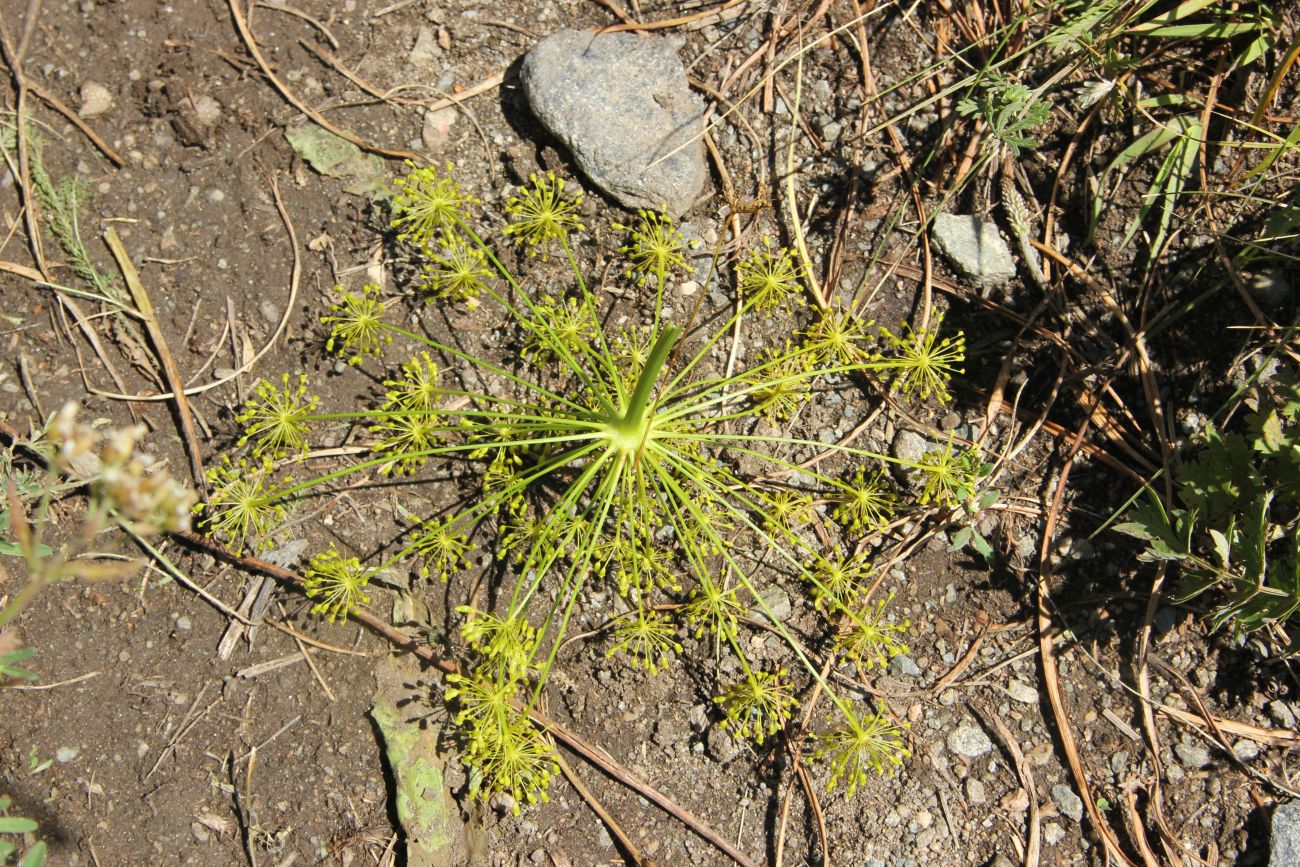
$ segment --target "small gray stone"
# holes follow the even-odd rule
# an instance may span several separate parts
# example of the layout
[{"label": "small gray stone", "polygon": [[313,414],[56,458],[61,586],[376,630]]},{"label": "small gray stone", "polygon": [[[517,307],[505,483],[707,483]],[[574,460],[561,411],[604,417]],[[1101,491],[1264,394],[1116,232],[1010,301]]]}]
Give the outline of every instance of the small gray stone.
[{"label": "small gray stone", "polygon": [[965,785],[967,798],[970,804],[975,805],[981,805],[987,802],[987,796],[984,784],[979,780],[973,776],[967,778]]},{"label": "small gray stone", "polygon": [[1033,705],[1039,703],[1039,694],[1036,688],[1013,678],[1008,684],[1007,689],[1008,695],[1017,702]]},{"label": "small gray stone", "polygon": [[[763,605],[759,605],[757,600],[751,607],[748,615],[755,619],[765,619],[769,617],[778,622],[783,622],[788,618],[791,612],[791,601],[787,592],[779,586],[772,585],[764,589],[759,595]],[[762,607],[766,606],[767,612]]]},{"label": "small gray stone", "polygon": [[992,750],[992,744],[985,732],[976,725],[966,723],[953,730],[948,736],[946,742],[949,750],[958,755],[968,758],[977,758],[986,754]]},{"label": "small gray stone", "polygon": [[712,725],[706,737],[706,744],[708,752],[715,760],[722,764],[727,764],[738,756],[741,750],[739,746],[729,732],[720,725]]},{"label": "small gray stone", "polygon": [[442,55],[442,50],[437,41],[436,35],[433,29],[426,25],[421,25],[418,31],[416,40],[408,56],[408,64],[421,69],[432,67],[438,56]]},{"label": "small gray stone", "polygon": [[1270,867],[1292,867],[1300,863],[1300,801],[1291,801],[1276,808],[1273,814],[1271,825],[1270,859],[1269,863]]},{"label": "small gray stone", "polygon": [[1270,701],[1266,707],[1266,711],[1270,719],[1279,726],[1286,728],[1294,728],[1296,725],[1296,717],[1291,707],[1283,700],[1278,699]]},{"label": "small gray stone", "polygon": [[900,654],[890,659],[888,666],[888,672],[895,677],[919,677],[923,672],[913,659],[906,654]]},{"label": "small gray stone", "polygon": [[944,213],[935,218],[931,234],[938,248],[960,270],[980,286],[993,286],[1005,283],[1015,276],[1016,268],[1008,246],[994,223],[981,220],[971,215],[960,215]]},{"label": "small gray stone", "polygon": [[1068,785],[1058,784],[1051,787],[1050,793],[1062,814],[1076,822],[1080,822],[1084,811],[1084,806],[1081,799]]},{"label": "small gray stone", "polygon": [[192,620],[187,616],[181,615],[176,618],[175,624],[178,631],[189,631],[192,627]]},{"label": "small gray stone", "polygon": [[572,152],[576,163],[594,184],[629,208],[665,208],[672,217],[687,211],[704,186],[706,171],[702,141],[704,105],[691,91],[677,51],[682,40],[656,37],[643,38],[632,33],[597,34],[591,31],[561,30],[541,40],[527,55],[521,67],[521,79],[528,102],[541,123]]},{"label": "small gray stone", "polygon": [[1211,763],[1211,757],[1209,752],[1203,745],[1192,743],[1178,743],[1173,748],[1175,753],[1182,764],[1190,768],[1197,769],[1206,767]]},{"label": "small gray stone", "polygon": [[[929,449],[930,444],[923,436],[909,429],[900,429],[894,438],[892,445],[893,456],[899,460],[911,463],[917,463]],[[907,468],[898,468],[904,470]]]},{"label": "small gray stone", "polygon": [[1065,838],[1065,831],[1059,824],[1052,822],[1046,822],[1043,827],[1043,840],[1046,845],[1053,846]]},{"label": "small gray stone", "polygon": [[1237,759],[1243,762],[1251,762],[1260,754],[1260,745],[1255,741],[1244,738],[1237,741],[1233,746],[1233,752]]},{"label": "small gray stone", "polygon": [[989,866],[990,867],[1015,867],[1014,863],[1005,854],[999,854]]}]

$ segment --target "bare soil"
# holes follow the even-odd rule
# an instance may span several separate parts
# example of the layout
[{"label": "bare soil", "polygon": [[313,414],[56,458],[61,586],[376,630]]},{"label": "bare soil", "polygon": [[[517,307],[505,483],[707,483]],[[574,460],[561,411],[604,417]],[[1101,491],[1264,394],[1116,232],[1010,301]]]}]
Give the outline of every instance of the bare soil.
[{"label": "bare soil", "polygon": [[[130,582],[57,586],[37,599],[18,622],[40,682],[0,692],[0,791],[14,798],[14,813],[38,819],[54,865],[238,864],[391,864],[399,847],[390,778],[370,716],[377,663],[390,646],[354,624],[323,624],[300,594],[280,588],[260,625],[224,658],[216,650],[232,620],[151,566]],[[307,167],[283,136],[302,117],[257,70],[225,2],[44,0],[22,67],[30,84],[75,109],[88,81],[104,85],[113,104],[85,122],[126,162],[118,168],[78,129],[31,94],[51,174],[89,183],[81,230],[102,271],[114,271],[98,232],[114,225],[137,263],[180,369],[206,383],[267,344],[287,312],[287,328],[248,373],[191,399],[210,462],[239,436],[233,416],[259,377],[306,372],[328,407],[371,399],[379,387],[324,352],[323,316],[334,288],[392,274],[385,212]],[[897,616],[909,618],[912,670],[896,665],[869,684],[909,726],[910,757],[898,774],[873,779],[853,797],[820,797],[832,863],[862,866],[1018,864],[1029,827],[1040,828],[1043,865],[1104,864],[1086,818],[1064,815],[1055,787],[1074,788],[1041,670],[1035,600],[1038,538],[1067,440],[1044,434],[1017,457],[991,537],[1000,554],[994,568],[935,537],[886,576]],[[300,99],[365,141],[454,163],[462,186],[494,207],[534,169],[583,181],[529,114],[512,74],[538,33],[618,23],[603,3],[525,0],[511,4],[301,0],[294,12],[259,4],[250,21],[267,64]],[[1129,665],[1151,586],[1123,539],[1085,538],[1134,486],[1095,458],[1074,467],[1066,541],[1054,540],[1053,614],[1064,705],[1095,796],[1128,851],[1136,851],[1130,816],[1163,786],[1163,822],[1194,856],[1215,864],[1264,864],[1268,806],[1277,795],[1246,770],[1286,776],[1288,752],[1244,738],[1238,761],[1209,746],[1205,767],[1172,752],[1203,744],[1195,729],[1158,714],[1160,769],[1145,748]],[[782,750],[732,743],[716,724],[710,676],[698,670],[653,678],[608,658],[597,638],[568,645],[546,711],[682,805],[760,863],[822,863],[816,821]],[[805,194],[819,193],[806,228],[821,265],[836,242],[845,250],[835,292],[878,285],[868,315],[891,327],[916,315],[919,281],[886,263],[915,253],[883,227],[895,212],[916,220],[887,138],[847,142],[864,124],[858,57],[841,38],[813,48],[804,62],[801,113],[812,135],[799,156]],[[117,390],[93,350],[70,330],[50,291],[1,271],[5,321],[0,359],[0,418],[24,434],[67,399],[82,402],[86,418],[144,421],[177,475],[187,466],[167,403],[105,396]],[[1194,609],[1161,603],[1155,651],[1224,717],[1272,730],[1266,703],[1294,701],[1297,687],[1265,647],[1208,636]],[[467,826],[488,839],[472,864],[620,864],[623,856],[582,796],[557,779],[550,802],[521,811],[476,808],[457,790]],[[885,452],[903,425],[930,435],[976,425],[1019,327],[936,259],[936,301],[969,336],[971,357],[954,405],[871,428],[864,442]],[[737,122],[721,126],[717,142],[740,197],[783,176],[794,68],[778,75],[770,114],[739,97],[761,80],[754,69],[727,91],[759,140]],[[567,761],[649,858],[662,865],[730,863],[719,851],[643,798],[570,755]],[[285,538],[373,553],[396,522],[394,499],[379,486],[303,506],[283,531]],[[869,21],[870,60],[891,114],[927,96],[912,76],[934,58],[922,34],[942,19],[937,6],[909,17],[892,10]],[[768,37],[767,5],[744,2],[720,24],[678,31],[691,75],[714,90]],[[260,579],[170,543],[163,548],[203,589],[234,609]],[[503,351],[492,324],[456,310],[411,306],[411,316],[482,351]],[[103,327],[109,356],[131,395],[160,391],[130,330]],[[504,83],[468,100],[445,137],[422,138],[423,105],[504,74]],[[1046,396],[1056,368],[1048,343],[1018,342],[1026,406]],[[879,400],[854,385],[809,423],[842,434]],[[13,176],[0,186],[5,239],[0,259],[29,263]],[[1046,193],[1070,133],[1062,118],[1028,166],[1032,185]],[[701,235],[721,231],[725,205],[719,178],[686,219]],[[905,146],[920,154],[947,119],[925,110],[899,125]],[[435,585],[423,598],[431,624],[451,632],[456,593]],[[965,726],[989,732],[994,747],[976,758],[955,754],[950,737]],[[1019,281],[993,300],[1023,314],[1038,298]],[[1165,676],[1154,679],[1153,698],[1188,708],[1190,699]],[[423,69],[409,58],[423,26],[439,46]],[[21,583],[18,560],[1,558],[0,599]],[[378,99],[320,58],[324,51],[377,91],[407,102]],[[0,9],[10,40],[22,31],[23,3]],[[1020,764],[992,733],[998,718],[1024,754]],[[783,235],[770,211],[759,215],[750,236]],[[588,189],[592,216],[627,216]],[[408,710],[440,726],[446,717],[435,701]],[[757,322],[752,340],[780,340],[781,324]],[[104,537],[103,550],[139,555],[126,541]],[[371,609],[387,613],[397,594],[379,590]],[[1071,431],[1083,415],[1064,407],[1054,417]],[[1226,304],[1222,321],[1248,322],[1244,307]],[[708,646],[688,640],[686,659],[709,659]],[[195,112],[201,97],[220,109],[205,123]],[[303,264],[297,295],[290,294],[295,249]],[[644,19],[692,12],[644,6]],[[849,3],[834,3],[830,21],[849,21]],[[1119,330],[1105,322],[1095,339],[1114,343]],[[77,504],[69,500],[61,520],[75,525]],[[431,488],[412,512],[444,496]],[[331,649],[303,645],[289,629]]]}]

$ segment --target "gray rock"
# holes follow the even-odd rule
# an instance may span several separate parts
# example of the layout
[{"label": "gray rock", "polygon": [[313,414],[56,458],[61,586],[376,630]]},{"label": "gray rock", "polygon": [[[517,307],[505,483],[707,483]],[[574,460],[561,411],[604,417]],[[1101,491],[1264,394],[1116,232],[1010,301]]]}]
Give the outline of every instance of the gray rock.
[{"label": "gray rock", "polygon": [[1300,862],[1300,801],[1291,801],[1276,808],[1273,814],[1271,825],[1270,859],[1269,863],[1270,867],[1293,867]]},{"label": "gray rock", "polygon": [[1058,784],[1051,787],[1050,793],[1062,814],[1077,823],[1081,821],[1084,809],[1083,801],[1068,785]]},{"label": "gray rock", "polygon": [[946,742],[949,750],[958,755],[968,758],[977,758],[986,754],[992,750],[992,744],[985,732],[977,726],[966,722],[952,731],[948,736]]},{"label": "gray rock", "polygon": [[1278,699],[1270,701],[1266,707],[1266,711],[1270,719],[1279,726],[1286,728],[1294,728],[1296,725],[1296,718],[1293,710],[1285,701]]},{"label": "gray rock", "polygon": [[1173,748],[1175,753],[1182,764],[1190,768],[1196,769],[1203,768],[1210,764],[1211,758],[1209,751],[1203,745],[1192,743],[1178,743]]},{"label": "gray rock", "polygon": [[712,725],[709,730],[706,737],[706,744],[709,755],[722,764],[728,763],[737,757],[741,751],[739,746],[729,732],[720,725]]},{"label": "gray rock", "polygon": [[888,666],[888,673],[896,677],[917,677],[922,674],[922,670],[911,657],[906,654],[901,654],[890,659]]},{"label": "gray rock", "polygon": [[[930,444],[923,436],[909,429],[900,429],[895,436],[891,448],[893,456],[899,460],[914,463],[920,460],[929,449]],[[905,471],[906,468],[896,467],[897,470]]]},{"label": "gray rock", "polygon": [[[778,622],[784,622],[789,616],[792,609],[789,594],[781,587],[773,585],[763,589],[760,594],[763,605],[759,605],[756,600],[749,609],[749,617],[756,619],[767,619],[770,611],[770,617]],[[762,607],[766,605],[767,611]]]},{"label": "gray rock", "polygon": [[983,782],[972,776],[967,778],[965,785],[967,798],[971,805],[981,805],[987,802],[987,797],[986,789]]},{"label": "gray rock", "polygon": [[1016,268],[1009,247],[993,223],[981,220],[971,215],[960,215],[944,213],[936,217],[932,229],[932,236],[941,253],[979,286],[993,286],[1005,283],[1015,276]]},{"label": "gray rock", "polygon": [[1059,824],[1052,822],[1046,822],[1043,827],[1043,840],[1046,845],[1053,846],[1065,838],[1065,831]]},{"label": "gray rock", "polygon": [[1260,745],[1256,742],[1252,740],[1243,738],[1237,741],[1233,746],[1233,752],[1237,759],[1246,763],[1250,762],[1257,758],[1260,752]]},{"label": "gray rock", "polygon": [[561,30],[541,40],[528,54],[521,67],[521,81],[530,106],[543,125],[571,151],[576,162],[591,181],[626,207],[664,208],[674,217],[686,211],[702,190],[706,176],[702,138],[704,109],[702,101],[690,91],[683,66],[677,54],[681,40],[622,33],[598,35],[590,31]]}]

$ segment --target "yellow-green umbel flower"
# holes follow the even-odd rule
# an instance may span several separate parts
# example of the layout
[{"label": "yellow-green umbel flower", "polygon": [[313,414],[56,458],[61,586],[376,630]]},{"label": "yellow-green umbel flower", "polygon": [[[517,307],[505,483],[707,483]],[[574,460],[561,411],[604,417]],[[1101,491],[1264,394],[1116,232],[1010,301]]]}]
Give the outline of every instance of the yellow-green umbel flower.
[{"label": "yellow-green umbel flower", "polygon": [[847,706],[842,709],[844,716],[843,725],[827,734],[818,736],[814,759],[829,757],[831,773],[827,788],[833,789],[841,782],[845,783],[847,796],[852,797],[858,786],[867,782],[869,770],[882,774],[900,765],[911,754],[903,745],[902,729],[889,720],[882,706],[876,713],[867,714],[860,718],[852,708]]},{"label": "yellow-green umbel flower", "polygon": [[331,543],[330,549],[313,557],[305,572],[304,586],[307,597],[320,600],[311,609],[313,614],[324,614],[330,622],[343,620],[358,607],[369,602],[369,596],[364,592],[371,575],[362,567],[358,558],[344,558]]},{"label": "yellow-green umbel flower", "polygon": [[267,379],[259,382],[256,389],[256,397],[247,403],[236,419],[245,429],[239,445],[250,441],[254,442],[254,453],[276,455],[286,452],[301,452],[307,449],[311,417],[319,403],[319,398],[308,393],[307,376],[300,374],[292,386],[289,374],[282,375],[279,387]]},{"label": "yellow-green umbel flower", "polygon": [[774,251],[770,248],[770,240],[766,240],[763,248],[755,251],[737,265],[736,271],[739,288],[742,298],[759,310],[768,310],[801,300],[802,282],[802,270],[793,251],[787,248],[779,248]]},{"label": "yellow-green umbel flower", "polygon": [[391,226],[400,230],[398,239],[418,245],[429,245],[439,232],[455,229],[464,221],[466,206],[475,200],[461,192],[459,185],[449,174],[453,167],[451,163],[446,164],[446,175],[434,166],[418,167],[408,160],[409,174],[393,182],[397,191],[391,201],[394,217]]},{"label": "yellow-green umbel flower", "polygon": [[341,286],[335,289],[343,292],[342,300],[329,306],[332,315],[320,318],[322,323],[331,325],[331,333],[327,343],[327,350],[342,355],[348,352],[354,353],[349,359],[349,364],[359,364],[363,355],[377,355],[381,347],[391,342],[391,336],[385,328],[383,321],[384,305],[380,297],[380,286],[372,283],[364,286],[360,293],[344,291]]},{"label": "yellow-green umbel flower", "polygon": [[570,197],[564,197],[565,180],[555,177],[553,171],[542,175],[530,174],[529,183],[515,196],[509,198],[505,208],[512,221],[504,230],[505,235],[515,237],[519,242],[525,244],[530,254],[545,253],[545,244],[550,241],[565,241],[572,231],[586,231],[577,211],[583,199],[581,191]]}]

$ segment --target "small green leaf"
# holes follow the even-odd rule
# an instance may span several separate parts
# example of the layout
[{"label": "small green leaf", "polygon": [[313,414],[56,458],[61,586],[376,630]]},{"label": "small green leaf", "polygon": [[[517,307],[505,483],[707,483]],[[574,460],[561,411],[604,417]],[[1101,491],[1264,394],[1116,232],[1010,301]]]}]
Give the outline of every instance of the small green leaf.
[{"label": "small green leaf", "polygon": [[30,849],[20,862],[18,867],[43,867],[46,860],[47,850],[45,842],[38,842]]},{"label": "small green leaf", "polygon": [[0,833],[13,834],[34,833],[39,827],[37,823],[30,819],[19,817],[0,817]]}]

